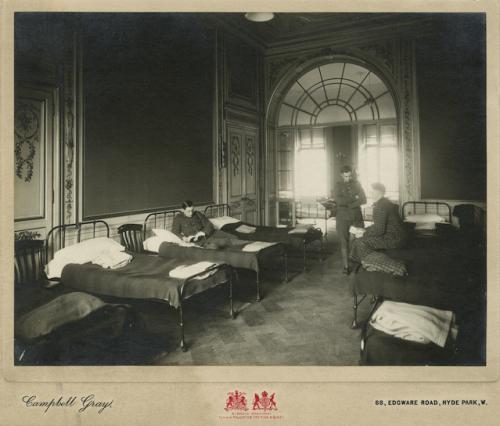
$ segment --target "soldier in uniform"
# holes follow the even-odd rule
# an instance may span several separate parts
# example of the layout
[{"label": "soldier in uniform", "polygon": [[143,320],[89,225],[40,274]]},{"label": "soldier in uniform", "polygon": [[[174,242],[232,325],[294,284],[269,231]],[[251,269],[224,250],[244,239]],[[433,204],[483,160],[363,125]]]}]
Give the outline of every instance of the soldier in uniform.
[{"label": "soldier in uniform", "polygon": [[360,206],[366,203],[366,196],[360,183],[353,179],[353,173],[350,166],[342,166],[341,173],[342,180],[336,183],[334,190],[334,198],[337,205],[336,226],[337,233],[340,241],[340,245],[344,275],[350,273],[348,260],[349,248],[349,238],[350,240],[349,228],[352,226],[364,228],[364,223]]},{"label": "soldier in uniform", "polygon": [[194,210],[193,201],[187,200],[182,203],[182,212],[175,216],[172,225],[172,232],[181,238],[186,242],[195,241],[200,238],[207,238],[214,233],[214,228],[210,221],[206,217],[203,213]]}]

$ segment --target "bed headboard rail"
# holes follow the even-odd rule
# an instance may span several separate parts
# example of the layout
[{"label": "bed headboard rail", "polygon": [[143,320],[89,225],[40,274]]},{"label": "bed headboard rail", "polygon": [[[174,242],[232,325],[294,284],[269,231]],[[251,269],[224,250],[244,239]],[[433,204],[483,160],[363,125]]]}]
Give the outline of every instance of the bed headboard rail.
[{"label": "bed headboard rail", "polygon": [[223,216],[231,216],[231,209],[229,205],[230,204],[213,204],[215,205],[210,205],[205,208],[204,213],[206,217],[211,218]]},{"label": "bed headboard rail", "polygon": [[109,238],[110,234],[110,229],[108,224],[103,220],[95,220],[76,223],[58,225],[52,228],[47,234],[45,241],[45,261],[47,262],[52,259],[56,251],[65,247],[69,241],[73,241],[73,243],[78,243],[84,240],[93,239],[97,237],[105,236]]},{"label": "bed headboard rail", "polygon": [[164,211],[154,212],[147,215],[144,221],[143,227],[144,239],[147,237],[147,231],[154,228],[157,228],[170,230],[172,226],[174,217],[179,213],[181,213],[181,210],[166,210]]},{"label": "bed headboard rail", "polygon": [[403,221],[409,214],[424,214],[431,213],[436,214],[443,217],[448,223],[452,223],[452,216],[451,207],[446,202],[436,201],[406,201],[402,206],[402,215]]}]

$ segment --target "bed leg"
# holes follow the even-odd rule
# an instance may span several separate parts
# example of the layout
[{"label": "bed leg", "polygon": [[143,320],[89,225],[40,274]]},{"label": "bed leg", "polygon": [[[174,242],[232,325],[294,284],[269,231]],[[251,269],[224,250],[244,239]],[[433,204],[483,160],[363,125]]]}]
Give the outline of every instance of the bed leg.
[{"label": "bed leg", "polygon": [[229,297],[230,309],[230,313],[231,319],[235,319],[235,313],[233,307],[233,297],[232,274],[232,272],[228,282],[229,288]]},{"label": "bed leg", "polygon": [[303,246],[303,272],[307,272],[306,255],[306,244],[304,241]]},{"label": "bed leg", "polygon": [[358,302],[357,295],[354,295],[354,301],[353,310],[354,316],[353,321],[351,325],[351,329],[356,329],[360,326],[359,325],[357,321],[357,314]]},{"label": "bed leg", "polygon": [[284,281],[285,283],[288,282],[288,264],[287,253],[285,249],[283,256],[284,268]]},{"label": "bed leg", "polygon": [[187,348],[185,344],[184,336],[184,332],[183,313],[182,304],[179,308],[179,317],[180,323],[179,321],[180,331],[180,346],[182,351],[185,352],[187,351]]},{"label": "bed leg", "polygon": [[321,236],[320,243],[319,261],[321,264],[324,260],[324,256],[323,258],[324,252],[323,236],[322,238]]},{"label": "bed leg", "polygon": [[260,287],[259,276],[259,271],[256,271],[256,301],[259,302],[261,301]]}]

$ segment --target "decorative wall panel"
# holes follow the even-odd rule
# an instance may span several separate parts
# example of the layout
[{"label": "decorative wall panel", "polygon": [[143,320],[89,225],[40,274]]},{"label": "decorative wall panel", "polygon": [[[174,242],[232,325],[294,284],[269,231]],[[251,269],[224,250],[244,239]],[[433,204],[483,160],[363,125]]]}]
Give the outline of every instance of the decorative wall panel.
[{"label": "decorative wall panel", "polygon": [[46,142],[45,125],[46,113],[45,104],[42,100],[19,97],[16,103],[14,114],[15,144],[14,148],[15,164],[14,190],[15,198],[15,220],[38,219],[45,217],[45,183],[46,165],[45,158]]}]

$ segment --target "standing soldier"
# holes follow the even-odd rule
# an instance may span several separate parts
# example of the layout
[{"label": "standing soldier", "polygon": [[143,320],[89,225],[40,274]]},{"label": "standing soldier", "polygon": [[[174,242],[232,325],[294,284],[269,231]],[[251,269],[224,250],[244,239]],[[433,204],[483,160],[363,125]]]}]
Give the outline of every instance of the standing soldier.
[{"label": "standing soldier", "polygon": [[337,204],[336,228],[338,236],[340,240],[340,245],[343,268],[343,274],[350,274],[348,259],[349,251],[349,241],[350,237],[349,230],[351,226],[364,228],[364,223],[361,210],[361,205],[365,204],[367,200],[364,191],[359,182],[353,179],[353,173],[351,167],[346,165],[341,168],[341,174],[342,180],[337,182],[334,188],[334,198]]}]

